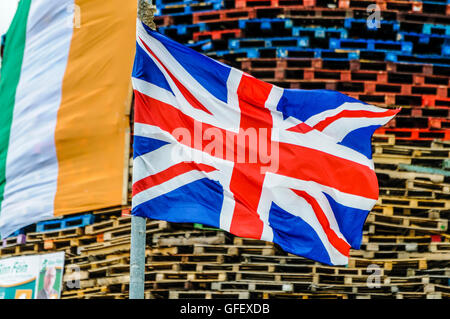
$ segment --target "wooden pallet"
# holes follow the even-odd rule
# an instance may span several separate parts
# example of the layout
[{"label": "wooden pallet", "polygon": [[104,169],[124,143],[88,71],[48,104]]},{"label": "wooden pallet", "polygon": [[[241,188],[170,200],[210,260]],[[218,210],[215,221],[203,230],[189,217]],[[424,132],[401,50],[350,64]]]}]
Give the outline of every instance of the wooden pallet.
[{"label": "wooden pallet", "polygon": [[428,292],[401,292],[396,294],[395,295],[396,299],[443,299],[443,294],[440,292],[436,292],[432,293]]},{"label": "wooden pallet", "polygon": [[396,207],[415,208],[443,209],[444,210],[450,209],[450,200],[433,200],[404,198],[400,197],[384,196],[380,196],[379,200],[378,200],[377,204],[382,205],[391,205]]},{"label": "wooden pallet", "polygon": [[269,281],[257,280],[259,281],[235,281],[219,282],[215,282],[211,284],[211,290],[230,291],[240,291],[261,292],[268,291],[289,292],[293,292],[293,285],[290,283],[277,282]]},{"label": "wooden pallet", "polygon": [[129,254],[130,246],[130,239],[121,239],[116,241],[114,240],[106,242],[100,243],[95,243],[87,246],[79,247],[79,251],[80,255],[93,256],[104,256],[109,255],[119,257],[116,255],[122,256],[124,252]]},{"label": "wooden pallet", "polygon": [[270,292],[264,292],[263,295],[263,299],[348,299],[348,296],[345,294],[336,294],[318,293],[314,294],[308,293],[292,293]]},{"label": "wooden pallet", "polygon": [[86,227],[85,228],[85,233],[91,235],[95,235],[109,231],[114,230],[119,227],[122,226],[126,226],[131,225],[131,218],[129,217],[122,217],[120,218],[114,219],[103,221],[104,222],[95,223]]},{"label": "wooden pallet", "polygon": [[108,287],[104,286],[102,287],[88,288],[84,289],[68,290],[63,290],[61,295],[62,299],[79,299],[83,298],[87,295],[98,293],[105,293],[107,292],[107,288]]},{"label": "wooden pallet", "polygon": [[9,257],[23,255],[36,254],[42,251],[41,248],[43,246],[37,243],[27,243],[27,244],[4,247],[0,248],[0,256],[3,257]]},{"label": "wooden pallet", "polygon": [[152,238],[153,245],[160,247],[169,247],[175,245],[186,245],[203,244],[207,245],[222,244],[226,244],[226,237],[225,233],[221,232],[213,231],[178,231],[180,232],[159,233],[155,233]]},{"label": "wooden pallet", "polygon": [[[166,271],[164,272],[159,272],[155,273],[155,279],[157,282],[180,281],[178,280],[197,281],[223,281],[227,280],[227,272],[205,272],[199,273],[195,272],[170,272]],[[146,273],[150,274],[153,272],[148,272]]]},{"label": "wooden pallet", "polygon": [[169,299],[247,299],[250,297],[250,293],[241,291],[239,292],[222,292],[200,291],[174,291],[170,290],[169,293]]},{"label": "wooden pallet", "polygon": [[368,266],[373,264],[378,265],[386,271],[391,271],[395,268],[402,268],[423,269],[427,269],[427,258],[423,257],[422,258],[417,258],[395,259],[376,259],[354,258],[350,258],[349,261],[348,266],[354,268],[363,268],[367,269]]},{"label": "wooden pallet", "polygon": [[222,253],[228,255],[253,254],[257,253],[263,255],[275,255],[275,249],[273,245],[263,246],[257,245],[259,246],[228,245],[200,245],[196,244],[194,247],[194,254],[215,253]]},{"label": "wooden pallet", "polygon": [[79,237],[83,235],[84,233],[84,228],[82,227],[80,228],[75,228],[59,230],[54,231],[50,231],[42,233],[37,233],[27,234],[27,236],[29,235],[33,235],[30,237],[36,236],[36,239],[41,234],[40,238],[44,240],[49,239],[64,239],[68,238]]},{"label": "wooden pallet", "polygon": [[391,216],[372,212],[368,216],[366,221],[368,225],[372,224],[398,228],[418,230],[429,232],[429,233],[444,232],[448,229],[448,219],[436,219],[424,218],[409,216]]},{"label": "wooden pallet", "polygon": [[160,262],[164,263],[167,262],[181,262],[185,263],[189,262],[202,263],[215,263],[220,264],[226,262],[230,260],[235,259],[235,256],[231,256],[219,254],[206,254],[198,255],[184,254],[176,255],[153,253],[156,250],[152,249],[148,249],[146,254],[147,258],[147,263],[153,264]]},{"label": "wooden pallet", "polygon": [[1,241],[1,243],[0,247],[9,247],[17,245],[21,245],[26,243],[26,235],[22,234],[17,235],[19,236],[10,237],[6,238]]}]

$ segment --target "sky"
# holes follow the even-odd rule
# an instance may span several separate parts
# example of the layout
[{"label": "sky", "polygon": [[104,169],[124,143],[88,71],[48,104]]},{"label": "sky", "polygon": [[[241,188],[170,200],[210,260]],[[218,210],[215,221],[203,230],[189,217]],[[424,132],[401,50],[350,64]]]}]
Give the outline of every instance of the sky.
[{"label": "sky", "polygon": [[0,0],[0,35],[5,34],[11,22],[17,7],[18,0]]}]

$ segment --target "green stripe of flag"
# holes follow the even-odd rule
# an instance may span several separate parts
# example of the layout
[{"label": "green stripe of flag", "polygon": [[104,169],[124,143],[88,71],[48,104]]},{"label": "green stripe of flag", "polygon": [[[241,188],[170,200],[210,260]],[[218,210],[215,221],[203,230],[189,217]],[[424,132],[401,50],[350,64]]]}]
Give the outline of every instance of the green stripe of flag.
[{"label": "green stripe of flag", "polygon": [[0,76],[0,214],[1,212],[1,204],[4,198],[4,192],[6,181],[6,162],[9,144],[10,132],[17,88],[20,79],[25,47],[28,16],[31,4],[31,0],[21,0],[16,13],[9,29],[6,35],[5,47]]}]

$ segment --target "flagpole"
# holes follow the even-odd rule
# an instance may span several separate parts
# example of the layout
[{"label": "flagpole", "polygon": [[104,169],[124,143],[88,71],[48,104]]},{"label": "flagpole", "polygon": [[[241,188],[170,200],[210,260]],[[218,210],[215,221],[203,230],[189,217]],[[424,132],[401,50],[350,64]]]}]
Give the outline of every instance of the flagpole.
[{"label": "flagpole", "polygon": [[146,237],[146,222],[145,218],[137,216],[132,216],[131,236],[130,269],[130,275],[129,298],[132,299],[144,299],[145,275],[145,259]]},{"label": "flagpole", "polygon": [[[132,216],[130,258],[130,274],[129,297],[131,299],[144,299],[145,281],[145,261],[146,239],[146,219],[138,216]],[[154,9],[150,0],[138,0],[138,16],[141,21],[153,29],[155,28],[153,20]]]}]

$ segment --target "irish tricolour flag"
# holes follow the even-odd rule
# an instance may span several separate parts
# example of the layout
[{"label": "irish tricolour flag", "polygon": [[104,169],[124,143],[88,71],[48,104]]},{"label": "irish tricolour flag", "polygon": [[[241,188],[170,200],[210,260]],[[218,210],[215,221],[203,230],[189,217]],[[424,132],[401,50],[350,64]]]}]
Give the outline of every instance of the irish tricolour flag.
[{"label": "irish tricolour flag", "polygon": [[6,36],[0,79],[0,228],[2,238],[27,225],[57,216],[87,211],[122,204],[125,191],[124,182],[128,176],[124,162],[128,157],[126,137],[129,130],[130,78],[134,56],[136,1],[111,0],[105,1],[79,0],[21,0],[16,15]]}]

